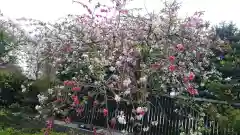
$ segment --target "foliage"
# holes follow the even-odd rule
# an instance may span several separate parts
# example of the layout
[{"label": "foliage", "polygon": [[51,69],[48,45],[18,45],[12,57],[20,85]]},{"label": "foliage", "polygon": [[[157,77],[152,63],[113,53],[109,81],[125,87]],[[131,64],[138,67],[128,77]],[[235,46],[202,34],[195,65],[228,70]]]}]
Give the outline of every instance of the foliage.
[{"label": "foliage", "polygon": [[221,126],[225,127],[229,126],[230,127],[234,127],[235,131],[239,132],[238,130],[240,125],[237,123],[239,115],[239,107],[238,105],[232,106],[235,102],[239,102],[239,73],[238,75],[239,67],[239,30],[233,23],[225,24],[227,23],[223,23],[218,26],[217,25],[215,29],[216,31],[216,35],[220,37],[224,41],[220,47],[221,49],[218,50],[214,49],[213,50],[217,57],[213,58],[212,61],[216,66],[217,70],[221,72],[224,79],[220,80],[219,79],[214,81],[209,82],[206,86],[207,90],[215,95],[219,95],[214,97],[216,98],[215,99],[227,101],[229,103],[227,104],[212,104],[207,107],[207,111],[210,115],[211,116],[216,116],[213,118],[217,118],[218,121]]},{"label": "foliage", "polygon": [[10,105],[12,103],[17,103],[21,102],[21,97],[22,93],[21,89],[22,85],[26,78],[20,73],[18,72],[9,71],[8,69],[1,69],[0,72],[0,78],[1,96],[1,104]]},{"label": "foliage", "polygon": [[[30,119],[26,119],[26,116],[24,116],[20,113],[12,113],[12,111],[8,109],[1,109],[0,112],[0,120],[1,118],[0,125],[0,135],[43,135],[44,133],[41,128],[41,122]],[[67,135],[63,133],[52,132],[51,133],[50,135]]]},{"label": "foliage", "polygon": [[223,22],[221,24],[215,27],[217,35],[223,40],[228,41],[232,44],[233,43],[239,42],[240,38],[240,34],[238,29],[234,23],[232,22],[229,23]]}]

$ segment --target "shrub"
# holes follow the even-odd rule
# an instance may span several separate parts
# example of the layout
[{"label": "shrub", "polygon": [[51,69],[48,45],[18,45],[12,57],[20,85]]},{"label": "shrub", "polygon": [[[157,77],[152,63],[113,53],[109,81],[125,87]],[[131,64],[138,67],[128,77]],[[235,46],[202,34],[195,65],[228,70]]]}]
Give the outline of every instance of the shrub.
[{"label": "shrub", "polygon": [[21,103],[21,93],[22,89],[21,87],[24,81],[25,81],[25,77],[20,73],[19,72],[15,72],[9,71],[5,69],[1,69],[0,72],[0,88],[1,86],[0,101],[1,105],[3,105],[7,106],[13,103]]}]

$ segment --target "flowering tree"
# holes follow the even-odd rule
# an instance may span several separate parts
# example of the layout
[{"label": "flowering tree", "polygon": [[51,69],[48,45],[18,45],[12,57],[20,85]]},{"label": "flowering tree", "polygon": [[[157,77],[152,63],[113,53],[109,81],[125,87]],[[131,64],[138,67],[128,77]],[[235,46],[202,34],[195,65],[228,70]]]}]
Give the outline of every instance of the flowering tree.
[{"label": "flowering tree", "polygon": [[[187,96],[191,97],[198,94],[198,89],[206,83],[209,79],[213,79],[221,75],[218,73],[209,61],[212,56],[211,47],[216,47],[217,41],[213,41],[214,32],[208,28],[208,24],[201,19],[203,12],[196,12],[193,16],[182,19],[178,17],[177,13],[180,6],[176,1],[169,3],[165,2],[165,7],[157,14],[150,13],[145,16],[139,15],[134,15],[134,10],[125,10],[125,4],[129,1],[123,0],[112,0],[114,6],[110,7],[97,3],[94,9],[90,9],[86,4],[78,1],[77,2],[87,9],[88,14],[80,16],[70,16],[62,23],[54,25],[53,33],[51,38],[47,37],[51,48],[45,49],[47,55],[51,63],[53,63],[57,75],[56,85],[49,88],[48,93],[43,93],[38,96],[41,105],[36,107],[42,115],[46,117],[58,114],[63,114],[69,123],[68,111],[73,110],[77,112],[81,111],[88,98],[96,99],[93,105],[94,106],[100,102],[94,97],[101,96],[105,97],[103,101],[106,106],[101,106],[103,114],[109,121],[107,103],[108,99],[114,99],[118,105],[122,100],[133,106],[134,110],[134,115],[133,120],[140,121],[149,108],[148,95],[154,95]],[[123,111],[117,110],[121,113],[115,118],[110,118],[114,124],[117,119],[120,124],[127,124]],[[107,16],[113,13],[111,17]]]},{"label": "flowering tree", "polygon": [[18,56],[20,48],[20,44],[21,46],[23,42],[27,38],[24,32],[16,22],[7,18],[0,12],[0,50],[1,64],[12,63],[16,63],[16,57]]}]

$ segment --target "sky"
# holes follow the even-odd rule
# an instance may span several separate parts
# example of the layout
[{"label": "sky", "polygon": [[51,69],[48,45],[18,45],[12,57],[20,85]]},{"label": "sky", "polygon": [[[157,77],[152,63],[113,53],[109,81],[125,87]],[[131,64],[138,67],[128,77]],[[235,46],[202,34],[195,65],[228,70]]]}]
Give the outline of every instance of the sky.
[{"label": "sky", "polygon": [[[0,0],[0,9],[4,15],[13,18],[17,18],[24,17],[37,19],[45,21],[49,21],[52,22],[57,20],[58,18],[63,17],[68,14],[80,14],[84,12],[84,11],[80,5],[72,3],[72,0]],[[182,7],[180,11],[180,16],[190,15],[196,11],[205,11],[204,19],[209,20],[213,24],[217,24],[222,21],[232,21],[240,27],[240,15],[238,18],[238,14],[234,13],[240,13],[240,8],[237,6],[240,5],[240,0],[180,0],[182,3]],[[144,4],[146,6],[148,11],[153,11],[151,10],[158,11],[161,7],[161,0],[134,0],[128,7],[133,7],[144,8]],[[101,0],[102,4],[103,3],[110,0]],[[88,1],[86,0],[80,0],[83,1]]]}]

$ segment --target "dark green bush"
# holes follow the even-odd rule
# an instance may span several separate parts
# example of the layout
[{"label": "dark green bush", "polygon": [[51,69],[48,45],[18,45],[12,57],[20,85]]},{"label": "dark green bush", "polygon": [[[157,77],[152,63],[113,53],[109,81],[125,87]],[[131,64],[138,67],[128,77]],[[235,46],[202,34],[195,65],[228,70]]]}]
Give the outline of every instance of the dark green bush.
[{"label": "dark green bush", "polygon": [[21,73],[17,72],[10,71],[5,69],[0,69],[0,89],[1,87],[0,96],[0,105],[3,106],[9,106],[10,104],[17,103],[21,103],[22,94],[21,90],[21,86],[24,82],[27,79]]}]

